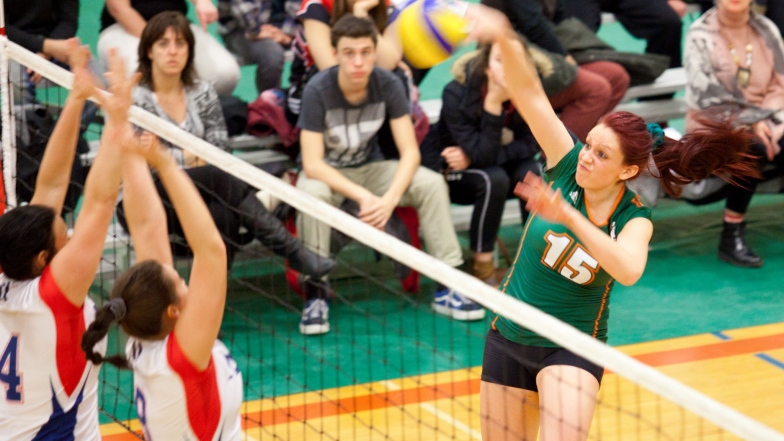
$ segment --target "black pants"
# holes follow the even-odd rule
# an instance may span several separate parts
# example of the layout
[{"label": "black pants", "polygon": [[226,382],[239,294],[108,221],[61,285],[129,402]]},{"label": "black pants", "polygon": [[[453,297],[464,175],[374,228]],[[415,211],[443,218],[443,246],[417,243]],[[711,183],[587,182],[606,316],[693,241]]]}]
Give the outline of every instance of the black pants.
[{"label": "black pants", "polygon": [[[539,163],[533,159],[519,161],[511,161],[502,165],[479,169],[470,168],[465,170],[449,173],[447,180],[450,191],[450,198],[453,203],[468,205],[473,203],[474,207],[472,214],[470,230],[470,246],[472,251],[479,252],[489,252],[493,251],[501,220],[505,203],[507,199],[513,196],[512,192],[516,183],[523,179],[528,171],[541,175]],[[524,223],[528,214],[524,206],[524,202],[520,201],[521,215]]]},{"label": "black pants", "polygon": [[635,37],[645,39],[648,43],[645,51],[649,53],[670,56],[670,67],[681,67],[681,51],[682,23],[680,18],[674,10],[668,5],[666,0],[561,0],[564,18],[577,17],[592,29],[596,31],[601,23],[601,11],[613,13],[626,29]]},{"label": "black pants", "polygon": [[[718,201],[722,199],[726,198],[726,208],[738,213],[745,214],[749,206],[758,184],[764,181],[784,174],[784,152],[779,154],[771,161],[767,161],[766,150],[762,144],[756,143],[750,146],[750,153],[756,157],[758,162],[760,171],[763,175],[763,179],[749,179],[739,182],[738,185],[726,185],[717,192],[697,200],[690,200],[687,202],[697,205],[701,205]],[[784,148],[784,138],[778,144]]]},{"label": "black pants", "polygon": [[[242,214],[238,208],[241,202],[255,191],[253,187],[233,176],[211,165],[191,168],[184,170],[194,183],[205,202],[220,233],[225,243],[230,264],[237,249],[253,238],[240,235],[240,228],[242,224]],[[156,179],[155,184],[164,206],[167,218],[167,226],[169,234],[184,238],[184,233],[173,206],[164,187],[160,180]],[[177,240],[171,244],[176,255],[189,255],[188,248],[184,241]],[[121,202],[117,209],[119,219],[123,227],[128,231],[123,208]]]}]

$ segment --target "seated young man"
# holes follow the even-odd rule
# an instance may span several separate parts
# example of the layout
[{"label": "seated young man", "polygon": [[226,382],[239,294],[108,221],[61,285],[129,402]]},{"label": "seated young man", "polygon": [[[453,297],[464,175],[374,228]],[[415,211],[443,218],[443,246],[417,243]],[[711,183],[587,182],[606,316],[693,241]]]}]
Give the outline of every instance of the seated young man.
[{"label": "seated young man", "polygon": [[[417,210],[426,248],[431,255],[455,267],[463,264],[462,255],[451,220],[449,194],[445,179],[437,173],[420,166],[420,155],[409,112],[409,106],[402,82],[389,71],[375,67],[377,31],[372,22],[349,14],[336,22],[331,30],[331,42],[339,64],[319,73],[309,81],[303,93],[302,108],[298,123],[301,130],[302,171],[297,182],[298,189],[338,207],[346,197],[358,204],[360,220],[382,230],[396,206],[412,206]],[[300,326],[302,334],[322,334],[329,331],[327,303],[323,284],[307,283],[307,298]],[[474,320],[483,318],[485,313],[481,306],[458,293],[439,284],[432,306],[438,312],[460,320]],[[330,226],[307,215],[299,215],[298,230],[304,244],[325,256],[330,252]],[[386,119],[390,122],[391,131],[400,156],[400,160],[383,160],[377,138],[377,133]]]}]

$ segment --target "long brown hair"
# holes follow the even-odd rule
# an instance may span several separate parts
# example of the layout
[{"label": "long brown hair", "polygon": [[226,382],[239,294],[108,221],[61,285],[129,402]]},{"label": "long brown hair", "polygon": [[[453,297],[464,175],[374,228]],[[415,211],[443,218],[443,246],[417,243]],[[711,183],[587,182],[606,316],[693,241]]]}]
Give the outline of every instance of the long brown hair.
[{"label": "long brown hair", "polygon": [[148,54],[155,42],[162,38],[168,28],[172,28],[176,34],[184,39],[188,46],[188,57],[181,75],[181,80],[185,86],[192,86],[197,78],[194,66],[195,40],[188,20],[182,13],[175,11],[166,11],[158,14],[148,21],[142,33],[138,47],[138,71],[143,75],[139,84],[154,91],[154,84],[152,76],[152,62]]},{"label": "long brown hair", "polygon": [[744,128],[733,128],[729,122],[700,121],[704,128],[684,136],[679,140],[663,137],[661,145],[656,146],[646,123],[641,117],[628,112],[614,112],[604,116],[599,120],[599,124],[604,124],[618,136],[626,165],[636,165],[642,170],[647,167],[651,156],[658,171],[658,177],[664,190],[669,194],[676,197],[680,195],[682,185],[701,180],[713,175],[718,176],[731,184],[737,184],[749,177],[760,177],[757,159],[748,152],[752,135]]},{"label": "long brown hair", "polygon": [[120,317],[109,301],[96,312],[96,317],[84,333],[81,345],[88,360],[95,364],[99,364],[105,361],[122,368],[128,368],[127,361],[122,355],[103,357],[92,348],[106,336],[112,323],[117,320],[127,334],[136,338],[149,339],[159,335],[162,330],[162,315],[170,305],[178,303],[176,288],[171,280],[165,276],[162,265],[158,261],[148,260],[137,264],[116,279],[111,295],[111,299],[122,299],[124,309]]}]

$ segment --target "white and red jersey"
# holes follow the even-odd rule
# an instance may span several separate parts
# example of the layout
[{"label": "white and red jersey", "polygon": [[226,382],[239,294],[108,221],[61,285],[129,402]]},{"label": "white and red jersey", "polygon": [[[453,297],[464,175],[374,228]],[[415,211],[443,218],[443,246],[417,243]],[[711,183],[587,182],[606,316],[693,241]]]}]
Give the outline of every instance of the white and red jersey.
[{"label": "white and red jersey", "polygon": [[[76,307],[64,296],[47,266],[41,276],[32,280],[15,281],[0,273],[0,441],[24,441],[44,439],[73,440],[100,440],[97,398],[97,379],[99,367],[87,361],[81,347],[81,340],[86,328],[95,319],[95,304],[87,297],[82,307]],[[105,339],[96,346],[96,351],[105,353],[106,343]]]},{"label": "white and red jersey", "polygon": [[240,415],[243,391],[242,377],[236,363],[223,343],[217,339],[213,345],[210,363],[204,371],[199,372],[185,356],[172,331],[165,339],[152,341],[130,338],[126,348],[126,353],[134,371],[135,401],[138,415],[147,441],[209,441],[214,440],[229,441],[240,440],[242,433]]}]

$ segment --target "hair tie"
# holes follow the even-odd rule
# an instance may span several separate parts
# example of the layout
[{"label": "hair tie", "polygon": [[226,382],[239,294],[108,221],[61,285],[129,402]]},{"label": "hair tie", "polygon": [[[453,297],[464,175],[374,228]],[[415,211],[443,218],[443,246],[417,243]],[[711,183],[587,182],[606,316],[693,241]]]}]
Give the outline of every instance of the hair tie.
[{"label": "hair tie", "polygon": [[125,316],[127,312],[126,304],[123,299],[118,297],[119,298],[113,298],[107,302],[108,308],[112,313],[117,321],[121,321]]},{"label": "hair tie", "polygon": [[653,150],[663,145],[665,136],[664,132],[660,125],[656,123],[648,123],[647,128],[652,138],[653,142]]}]

